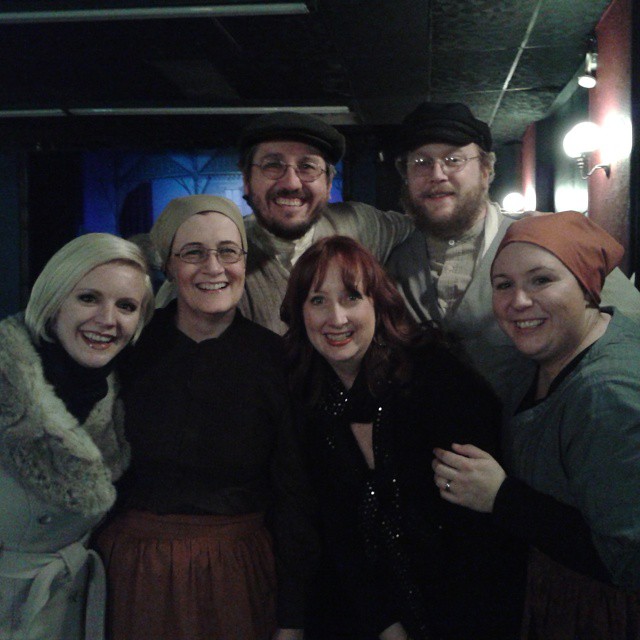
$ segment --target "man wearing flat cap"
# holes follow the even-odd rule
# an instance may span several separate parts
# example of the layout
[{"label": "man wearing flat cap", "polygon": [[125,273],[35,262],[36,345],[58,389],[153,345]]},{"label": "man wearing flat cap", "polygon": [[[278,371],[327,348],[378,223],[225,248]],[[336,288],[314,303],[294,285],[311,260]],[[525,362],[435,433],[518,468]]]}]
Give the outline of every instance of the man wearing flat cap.
[{"label": "man wearing flat cap", "polygon": [[249,245],[248,249],[245,294],[240,304],[243,315],[279,333],[284,333],[286,326],[279,318],[280,305],[285,293],[291,268],[301,254],[316,240],[329,235],[340,234],[349,236],[363,243],[384,263],[392,249],[406,238],[413,228],[413,223],[409,216],[395,212],[383,212],[367,204],[351,202],[328,203],[336,165],[345,153],[345,139],[336,129],[317,117],[295,112],[277,112],[257,118],[246,127],[240,138],[240,166],[243,174],[244,194],[254,213],[245,220]]},{"label": "man wearing flat cap", "polygon": [[[492,137],[488,125],[475,117],[466,105],[459,103],[426,103],[421,104],[403,120],[397,140],[397,167],[404,181],[402,196],[403,205],[415,220],[416,230],[391,255],[387,268],[396,281],[413,315],[421,322],[433,323],[450,335],[474,367],[486,378],[501,397],[508,397],[512,384],[518,384],[519,374],[527,375],[530,366],[500,329],[494,318],[491,305],[490,267],[497,248],[508,227],[516,218],[506,214],[489,197],[489,187],[494,175],[495,155],[492,151]],[[640,318],[640,294],[620,270],[615,270],[607,279],[602,297],[629,315]]]}]

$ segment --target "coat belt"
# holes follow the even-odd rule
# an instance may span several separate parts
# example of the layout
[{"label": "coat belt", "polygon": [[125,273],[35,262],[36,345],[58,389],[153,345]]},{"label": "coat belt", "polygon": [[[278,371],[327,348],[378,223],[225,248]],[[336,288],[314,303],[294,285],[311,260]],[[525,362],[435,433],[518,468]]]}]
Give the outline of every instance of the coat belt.
[{"label": "coat belt", "polygon": [[56,577],[68,575],[72,582],[80,570],[88,563],[88,575],[87,608],[85,622],[85,638],[93,640],[104,640],[104,616],[106,593],[106,581],[104,567],[96,551],[85,548],[86,539],[72,543],[54,553],[35,553],[15,551],[4,548],[0,553],[0,577],[28,580],[33,580],[27,599],[23,606],[22,626],[28,630],[51,597],[51,586]]}]

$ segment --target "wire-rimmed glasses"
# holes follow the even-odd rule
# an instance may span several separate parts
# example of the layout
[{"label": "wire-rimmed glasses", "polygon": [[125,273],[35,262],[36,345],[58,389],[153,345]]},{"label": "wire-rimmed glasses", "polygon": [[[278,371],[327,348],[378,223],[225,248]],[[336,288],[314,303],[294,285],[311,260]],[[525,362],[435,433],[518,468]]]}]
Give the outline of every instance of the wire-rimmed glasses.
[{"label": "wire-rimmed glasses", "polygon": [[293,164],[286,163],[280,160],[274,159],[270,160],[265,160],[260,163],[253,163],[251,165],[259,168],[263,176],[271,180],[278,180],[282,178],[289,167],[293,168],[300,181],[305,182],[312,182],[318,179],[323,173],[327,173],[327,169],[315,162],[306,160]]},{"label": "wire-rimmed glasses", "polygon": [[221,245],[214,249],[209,248],[204,245],[197,243],[190,243],[181,248],[179,252],[172,254],[184,262],[191,264],[200,264],[205,262],[211,253],[215,254],[218,261],[222,264],[233,264],[238,262],[245,256],[247,252],[237,245],[233,243]]},{"label": "wire-rimmed glasses", "polygon": [[396,166],[401,175],[405,177],[408,175],[423,176],[430,174],[437,163],[444,174],[447,175],[461,171],[470,160],[481,158],[482,155],[468,157],[456,154],[452,154],[442,158],[426,156],[417,156],[410,159],[401,157],[396,159]]}]

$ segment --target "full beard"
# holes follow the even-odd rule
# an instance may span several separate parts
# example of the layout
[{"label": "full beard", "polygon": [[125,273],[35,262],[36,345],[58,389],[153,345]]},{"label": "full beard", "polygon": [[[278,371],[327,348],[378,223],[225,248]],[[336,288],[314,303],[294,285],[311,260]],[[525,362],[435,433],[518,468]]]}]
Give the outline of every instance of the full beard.
[{"label": "full beard", "polygon": [[[260,225],[275,236],[287,240],[297,240],[306,234],[309,229],[317,223],[326,207],[326,204],[320,204],[310,211],[306,219],[295,224],[287,224],[278,220],[268,219],[262,212],[259,206],[254,199],[251,190],[244,198],[251,208]],[[286,192],[280,192],[276,195],[288,195]],[[290,195],[297,195],[292,192]]]},{"label": "full beard", "polygon": [[417,228],[426,234],[444,239],[458,238],[471,228],[479,219],[486,208],[487,194],[484,185],[479,184],[458,201],[457,205],[453,212],[448,218],[442,219],[438,218],[434,219],[430,212],[428,202],[413,200],[409,192],[407,184],[402,186],[401,197],[401,203],[405,211],[413,217]]}]

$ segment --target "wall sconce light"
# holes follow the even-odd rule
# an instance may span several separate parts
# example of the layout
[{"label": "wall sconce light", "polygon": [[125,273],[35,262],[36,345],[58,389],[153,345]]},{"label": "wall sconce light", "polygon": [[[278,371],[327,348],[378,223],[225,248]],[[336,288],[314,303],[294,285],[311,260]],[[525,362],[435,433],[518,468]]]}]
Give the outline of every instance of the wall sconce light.
[{"label": "wall sconce light", "polygon": [[598,54],[594,52],[586,52],[585,58],[584,71],[578,78],[578,84],[585,88],[590,89],[596,86],[596,82],[595,71],[597,70],[598,62]]},{"label": "wall sconce light", "polygon": [[502,205],[504,210],[511,212],[523,212],[525,209],[525,199],[524,195],[518,192],[511,192],[504,197]]},{"label": "wall sconce light", "polygon": [[575,125],[565,136],[563,142],[563,147],[566,154],[570,157],[575,159],[580,171],[581,178],[586,179],[592,175],[596,170],[601,169],[605,172],[607,178],[610,177],[610,164],[597,164],[588,171],[588,160],[589,154],[599,149],[602,137],[600,128],[595,123],[589,122],[582,122]]}]

